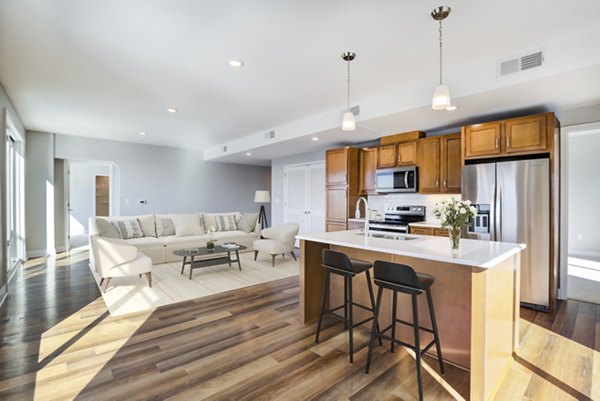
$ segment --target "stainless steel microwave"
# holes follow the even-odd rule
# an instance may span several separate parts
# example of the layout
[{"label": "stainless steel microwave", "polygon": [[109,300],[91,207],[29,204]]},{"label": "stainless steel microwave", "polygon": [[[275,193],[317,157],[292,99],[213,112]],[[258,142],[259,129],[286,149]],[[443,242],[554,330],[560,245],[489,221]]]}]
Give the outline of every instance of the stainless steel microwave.
[{"label": "stainless steel microwave", "polygon": [[417,167],[404,167],[402,168],[381,169],[376,171],[376,191],[379,193],[397,193],[402,192],[404,193],[417,192],[418,182]]}]

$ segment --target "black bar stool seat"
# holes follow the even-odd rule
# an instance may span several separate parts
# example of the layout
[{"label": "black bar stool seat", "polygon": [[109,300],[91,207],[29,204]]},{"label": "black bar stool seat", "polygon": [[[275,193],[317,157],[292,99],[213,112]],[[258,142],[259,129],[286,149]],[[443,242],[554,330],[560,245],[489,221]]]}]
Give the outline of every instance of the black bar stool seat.
[{"label": "black bar stool seat", "polygon": [[[322,299],[319,318],[318,322],[315,342],[318,343],[320,334],[323,316],[327,314],[335,318],[344,322],[345,329],[349,330],[349,357],[350,363],[353,363],[353,330],[354,328],[374,319],[375,301],[371,280],[370,271],[374,264],[368,262],[356,259],[350,259],[346,254],[328,249],[324,249],[322,255],[322,263],[324,279]],[[325,308],[326,299],[330,281],[330,274],[336,274],[344,277],[344,303],[340,306],[329,309]],[[371,302],[370,307],[354,302],[352,292],[352,280],[357,274],[366,273],[366,280]],[[367,318],[355,323],[353,319],[353,307],[358,307],[374,313]],[[344,308],[344,317],[333,312]],[[379,344],[382,345],[382,340],[379,338]]]},{"label": "black bar stool seat", "polygon": [[[423,400],[423,394],[421,372],[421,355],[428,350],[435,344],[441,373],[444,374],[444,368],[442,354],[432,298],[430,289],[436,280],[433,276],[422,273],[416,273],[410,266],[384,261],[374,261],[374,282],[379,287],[375,309],[375,317],[373,323],[365,372],[369,371],[375,338],[390,340],[392,354],[394,350],[394,345],[399,344],[411,349],[415,352],[419,393],[419,400]],[[384,288],[393,291],[392,312],[392,323],[387,328],[380,330],[378,324],[378,320]],[[411,296],[413,323],[397,319],[397,293],[403,293]],[[426,293],[432,328],[420,326],[419,322],[417,296]],[[414,334],[414,344],[409,344],[395,338],[396,323],[412,326]],[[421,350],[419,330],[433,334],[433,340]],[[383,334],[391,330],[391,336]]]}]

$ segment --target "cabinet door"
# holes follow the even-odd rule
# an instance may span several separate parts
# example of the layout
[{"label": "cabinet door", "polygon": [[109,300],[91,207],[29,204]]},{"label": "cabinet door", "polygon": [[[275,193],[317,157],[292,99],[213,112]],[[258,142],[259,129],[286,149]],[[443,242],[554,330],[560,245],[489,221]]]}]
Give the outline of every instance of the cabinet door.
[{"label": "cabinet door", "polygon": [[359,160],[359,190],[360,194],[372,194],[376,193],[376,182],[377,156],[377,148],[360,149]]},{"label": "cabinet door", "polygon": [[407,142],[401,143],[397,145],[397,165],[400,166],[418,165],[418,141],[411,141]]},{"label": "cabinet door", "polygon": [[377,153],[378,155],[378,168],[390,168],[396,166],[396,144],[389,144],[391,145],[380,146]]},{"label": "cabinet door", "polygon": [[446,229],[439,228],[435,228],[433,231],[433,235],[435,236],[444,237],[448,237],[449,235],[448,230]]},{"label": "cabinet door", "polygon": [[412,227],[411,225],[410,230],[410,234],[423,235],[433,235],[434,230],[432,228],[426,227]]},{"label": "cabinet door", "polygon": [[347,188],[327,188],[327,213],[326,220],[333,220],[342,222],[346,221],[348,213],[347,212]]},{"label": "cabinet door", "polygon": [[446,135],[441,138],[442,163],[441,167],[442,187],[442,192],[449,193],[460,193],[462,183],[461,179],[462,173],[461,146],[461,137],[459,133],[454,135]]},{"label": "cabinet door", "polygon": [[501,150],[500,144],[501,136],[501,122],[481,124],[464,127],[465,154],[465,158],[474,157],[496,155],[500,154]]},{"label": "cabinet door", "polygon": [[329,150],[326,153],[326,181],[327,185],[343,185],[347,184],[348,157],[346,148]]},{"label": "cabinet door", "polygon": [[505,152],[510,153],[540,151],[547,150],[547,115],[529,117],[509,120],[505,121]]},{"label": "cabinet door", "polygon": [[419,192],[426,193],[436,193],[440,192],[440,138],[437,137],[420,140],[419,149],[420,154],[419,159]]},{"label": "cabinet door", "polygon": [[326,224],[326,228],[327,232],[342,231],[348,230],[347,229],[346,223],[334,222],[327,221]]}]

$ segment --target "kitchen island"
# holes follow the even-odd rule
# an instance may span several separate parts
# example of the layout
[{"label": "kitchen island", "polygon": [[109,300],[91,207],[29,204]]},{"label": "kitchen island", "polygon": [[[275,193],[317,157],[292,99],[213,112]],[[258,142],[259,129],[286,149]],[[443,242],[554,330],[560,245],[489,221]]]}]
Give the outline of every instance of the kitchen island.
[{"label": "kitchen island", "polygon": [[[469,371],[471,400],[487,400],[493,398],[499,383],[513,360],[512,354],[518,344],[520,253],[526,246],[521,244],[481,241],[463,239],[458,252],[452,253],[449,238],[413,235],[404,235],[396,239],[366,237],[358,230],[297,236],[300,241],[300,308],[301,318],[304,324],[318,319],[323,285],[321,259],[322,249],[331,249],[345,253],[350,257],[369,261],[382,260],[409,265],[417,272],[430,274],[437,279],[431,289],[436,315],[444,361]],[[329,291],[329,302],[334,306],[343,304],[343,282],[340,277],[332,276]],[[353,298],[357,302],[368,306],[370,302],[364,275],[358,275],[355,279]],[[392,295],[388,290],[385,294],[380,313],[380,326],[385,327],[391,323]],[[399,293],[398,302],[398,319],[412,321],[410,298]],[[431,327],[426,302],[419,300],[419,313],[422,326]],[[398,326],[397,337],[406,342],[413,343],[412,328]],[[369,312],[356,309],[355,321],[363,320]],[[425,344],[431,339],[428,333],[423,332],[421,343]]]}]

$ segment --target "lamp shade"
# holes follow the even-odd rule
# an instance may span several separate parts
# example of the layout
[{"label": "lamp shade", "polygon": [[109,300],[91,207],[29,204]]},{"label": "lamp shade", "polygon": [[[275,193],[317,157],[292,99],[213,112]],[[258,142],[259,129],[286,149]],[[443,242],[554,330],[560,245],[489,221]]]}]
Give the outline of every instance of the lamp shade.
[{"label": "lamp shade", "polygon": [[342,123],[342,130],[346,131],[350,131],[355,130],[355,121],[354,116],[352,112],[348,111],[349,112],[344,113]]},{"label": "lamp shade", "polygon": [[255,193],[254,203],[270,203],[271,199],[270,198],[270,191],[266,190],[257,190]]},{"label": "lamp shade", "polygon": [[432,103],[432,110],[444,110],[451,106],[451,102],[449,90],[446,85],[438,85],[435,89],[433,94]]}]

